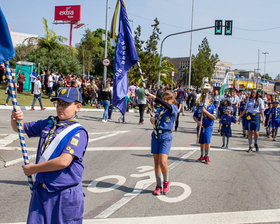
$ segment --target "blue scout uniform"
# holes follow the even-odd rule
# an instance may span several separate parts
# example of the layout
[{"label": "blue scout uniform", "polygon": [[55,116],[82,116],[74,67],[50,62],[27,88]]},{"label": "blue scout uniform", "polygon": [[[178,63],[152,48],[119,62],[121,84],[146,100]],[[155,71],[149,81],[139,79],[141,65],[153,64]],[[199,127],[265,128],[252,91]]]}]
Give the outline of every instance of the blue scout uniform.
[{"label": "blue scout uniform", "polygon": [[219,102],[219,97],[220,99],[219,95],[215,95],[214,98],[214,102],[213,102],[216,109],[218,108]]},{"label": "blue scout uniform", "polygon": [[[241,101],[239,109],[240,114],[244,111],[246,106],[246,102],[245,101]],[[245,115],[241,118],[242,120],[242,127],[246,128],[247,114],[243,114]]]},{"label": "blue scout uniform", "polygon": [[[203,114],[203,121],[200,136],[199,140],[199,144],[210,144],[211,142],[211,140],[213,129],[214,120],[210,119],[207,115]],[[215,106],[211,103],[210,103],[207,108],[207,111],[212,114],[216,117],[217,115]],[[202,110],[202,106],[199,106],[195,112],[193,116],[197,118],[200,122],[201,118]],[[198,135],[199,127],[199,126],[197,126],[197,133]]]},{"label": "blue scout uniform", "polygon": [[260,113],[264,108],[263,100],[260,98],[258,98],[258,102],[252,98],[249,98],[245,106],[245,109],[247,109],[248,114],[246,118],[247,119],[246,126],[246,130],[253,131],[259,131],[260,129]]},{"label": "blue scout uniform", "polygon": [[236,94],[235,97],[231,97],[230,100],[232,105],[233,111],[233,115],[236,116],[237,108],[237,106],[236,106],[239,101],[239,98]]},{"label": "blue scout uniform", "polygon": [[265,127],[268,127],[271,122],[269,120],[270,114],[272,110],[272,108],[267,108],[267,110],[266,108],[264,112],[265,118]]},{"label": "blue scout uniform", "polygon": [[[28,219],[27,223],[31,224],[46,223],[44,224],[61,223],[82,223],[84,204],[84,198],[82,186],[82,176],[84,168],[82,164],[84,154],[87,146],[88,138],[86,130],[82,128],[76,132],[72,138],[68,141],[63,150],[62,153],[67,153],[75,157],[69,166],[62,170],[43,173],[40,179],[35,182],[30,203]],[[49,133],[53,126],[53,122],[50,116],[48,119],[32,122],[24,123],[24,129],[28,137],[40,137],[37,153],[36,162],[37,164],[42,154],[41,150]],[[57,124],[57,127],[52,137],[51,141],[62,131],[70,125],[77,123],[77,119],[67,120]],[[56,116],[54,119],[59,120]]]},{"label": "blue scout uniform", "polygon": [[221,136],[232,137],[231,122],[236,123],[236,120],[234,116],[230,114],[223,114],[220,120],[220,122],[222,125],[221,132]]},{"label": "blue scout uniform", "polygon": [[156,130],[152,133],[151,148],[151,153],[154,154],[158,154],[160,153],[168,155],[170,151],[173,137],[172,132],[172,131],[177,114],[178,108],[173,104],[170,106],[172,107],[172,111],[171,113],[162,106],[160,106],[158,111],[157,112],[155,117],[156,119]]},{"label": "blue scout uniform", "polygon": [[271,119],[270,126],[273,128],[278,128],[280,123],[280,107],[272,107],[271,110]]}]

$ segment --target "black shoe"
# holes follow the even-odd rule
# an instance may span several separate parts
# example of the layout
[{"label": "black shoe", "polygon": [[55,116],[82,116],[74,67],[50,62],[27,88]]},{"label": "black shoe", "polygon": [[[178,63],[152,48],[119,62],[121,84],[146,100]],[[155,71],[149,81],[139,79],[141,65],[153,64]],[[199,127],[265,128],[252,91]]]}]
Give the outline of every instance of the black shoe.
[{"label": "black shoe", "polygon": [[221,147],[222,148],[226,147],[225,146],[224,143]]},{"label": "black shoe", "polygon": [[228,149],[228,145],[226,145],[225,149]]},{"label": "black shoe", "polygon": [[243,135],[244,139],[246,136],[245,132]]},{"label": "black shoe", "polygon": [[248,147],[250,148],[247,150],[248,153],[252,152],[252,147]]},{"label": "black shoe", "polygon": [[256,153],[257,151],[258,153],[259,149],[258,144],[255,144]]}]

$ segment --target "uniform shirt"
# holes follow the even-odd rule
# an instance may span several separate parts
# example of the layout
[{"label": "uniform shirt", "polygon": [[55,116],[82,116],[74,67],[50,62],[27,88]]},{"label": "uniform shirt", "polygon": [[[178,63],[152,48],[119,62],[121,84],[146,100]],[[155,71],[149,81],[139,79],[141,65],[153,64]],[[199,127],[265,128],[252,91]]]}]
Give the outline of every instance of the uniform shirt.
[{"label": "uniform shirt", "polygon": [[264,113],[266,120],[268,120],[271,112],[273,108],[268,108],[266,109],[265,109]]},{"label": "uniform shirt", "polygon": [[239,109],[240,113],[244,111],[246,106],[246,102],[242,101],[240,104],[240,105]]},{"label": "uniform shirt", "polygon": [[214,102],[218,102],[220,97],[218,96],[220,95],[215,95],[214,98]]},{"label": "uniform shirt", "polygon": [[162,110],[166,110],[165,111],[161,116],[161,118],[160,123],[157,128],[159,130],[169,131],[173,129],[174,123],[176,119],[177,115],[177,113],[178,109],[176,105],[172,104],[171,107],[172,107],[172,111],[171,113],[162,106],[161,105],[157,111],[155,118],[158,119],[160,114]]},{"label": "uniform shirt", "polygon": [[272,116],[271,117],[272,121],[280,121],[280,107],[275,108],[277,107],[273,107],[272,106],[271,111]]},{"label": "uniform shirt", "polygon": [[232,122],[235,123],[236,121],[235,117],[233,115],[229,114],[223,114],[221,117],[220,122],[221,124],[230,126]]},{"label": "uniform shirt", "polygon": [[234,97],[230,97],[231,104],[237,104],[239,102],[239,98],[236,94]]},{"label": "uniform shirt", "polygon": [[[202,126],[204,127],[213,126],[214,122],[215,121],[211,119],[205,114],[203,114],[204,118],[203,116],[203,122]],[[210,103],[207,108],[207,111],[216,117],[217,115],[216,109],[214,105],[211,103]],[[202,110],[202,106],[199,106],[195,112],[193,116],[197,118],[200,122],[201,118]]]},{"label": "uniform shirt", "polygon": [[30,82],[34,83],[37,78],[37,76],[36,72],[32,72],[32,74],[30,76]]},{"label": "uniform shirt", "polygon": [[[65,146],[62,153],[66,153],[75,156],[73,160],[68,167],[61,170],[50,172],[44,173],[40,182],[44,184],[49,192],[53,192],[64,189],[68,187],[77,185],[77,184],[81,183],[84,167],[82,163],[84,154],[87,146],[88,141],[88,137],[87,132],[83,129],[81,129],[73,136]],[[46,138],[53,125],[52,120],[49,118],[44,120],[40,120],[33,122],[24,123],[24,129],[28,137],[40,137],[37,152],[36,162],[37,164],[41,156],[41,149]],[[60,126],[55,130],[52,141],[55,136],[65,129],[67,125],[65,126]],[[76,122],[70,121],[63,121],[64,123],[71,124]]]},{"label": "uniform shirt", "polygon": [[264,109],[264,106],[263,101],[260,97],[258,100],[259,101],[257,105],[255,105],[255,100],[251,98],[249,99],[248,100],[245,106],[245,109],[247,109],[249,113],[260,113],[260,111]]}]

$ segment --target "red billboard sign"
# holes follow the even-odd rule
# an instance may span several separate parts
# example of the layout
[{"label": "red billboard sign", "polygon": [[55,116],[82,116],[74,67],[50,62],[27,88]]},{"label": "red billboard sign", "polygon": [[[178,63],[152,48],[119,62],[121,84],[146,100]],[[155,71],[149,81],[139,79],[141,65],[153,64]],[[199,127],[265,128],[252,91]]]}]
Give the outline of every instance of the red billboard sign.
[{"label": "red billboard sign", "polygon": [[68,6],[55,6],[55,21],[80,21],[81,15],[81,5],[72,5]]}]

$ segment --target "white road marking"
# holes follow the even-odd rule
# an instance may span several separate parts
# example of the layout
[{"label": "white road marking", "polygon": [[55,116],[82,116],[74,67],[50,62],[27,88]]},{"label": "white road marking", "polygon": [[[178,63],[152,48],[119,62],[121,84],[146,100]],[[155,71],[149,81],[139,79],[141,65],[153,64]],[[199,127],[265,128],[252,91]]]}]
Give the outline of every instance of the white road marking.
[{"label": "white road marking", "polygon": [[[1,138],[0,136],[0,147],[4,147],[9,144],[10,144],[14,141],[18,139],[19,139],[19,138],[18,134],[7,134],[9,135],[5,134],[0,134]],[[1,137],[4,136],[6,137]]]},{"label": "white road marking", "polygon": [[[125,183],[126,179],[125,177],[118,175],[107,175],[109,176],[104,176],[96,179],[89,184],[87,188],[87,190],[93,193],[104,193],[109,192],[120,187],[121,186]],[[107,188],[97,187],[98,182],[106,180],[107,179],[117,179],[118,181],[117,183]]]},{"label": "white road marking", "polygon": [[183,188],[184,192],[178,196],[174,197],[168,197],[165,195],[158,195],[160,196],[156,197],[162,201],[169,203],[176,203],[184,200],[188,197],[190,196],[191,192],[192,192],[190,187],[186,184],[178,182],[171,182],[170,185],[170,187],[174,186],[178,186],[182,188]]},{"label": "white road marking", "polygon": [[[6,167],[14,165],[21,162],[23,163],[23,158],[19,158],[14,160],[8,161],[6,161],[4,166]],[[27,156],[29,157],[29,161],[36,158],[36,154],[31,155]]]},{"label": "white road marking", "polygon": [[[280,209],[271,209],[269,210],[260,210],[246,211],[230,212],[208,213],[195,214],[177,215],[167,216],[145,217],[121,218],[99,219],[84,219],[83,222],[85,224],[132,224],[130,223],[137,224],[170,224],[168,223],[184,224],[188,223],[193,224],[229,224],[252,223],[264,223],[275,222],[280,223]],[[18,223],[12,222],[14,223],[0,223],[3,224],[25,224],[25,222],[16,222]]]},{"label": "white road marking", "polygon": [[[148,188],[152,183],[148,184],[147,184],[140,190],[138,190],[138,193],[132,194],[128,194],[126,195],[118,201],[106,209],[94,218],[107,218],[130,201],[137,196],[144,190]],[[175,168],[185,159],[189,157],[194,153],[197,151],[190,151],[186,153],[177,160],[174,162],[169,166],[169,170],[171,170]]]},{"label": "white road marking", "polygon": [[115,132],[111,132],[111,134],[106,135],[99,137],[91,139],[90,137],[89,142],[92,142],[104,139],[115,136],[121,134],[129,132],[130,131],[113,131]]}]

